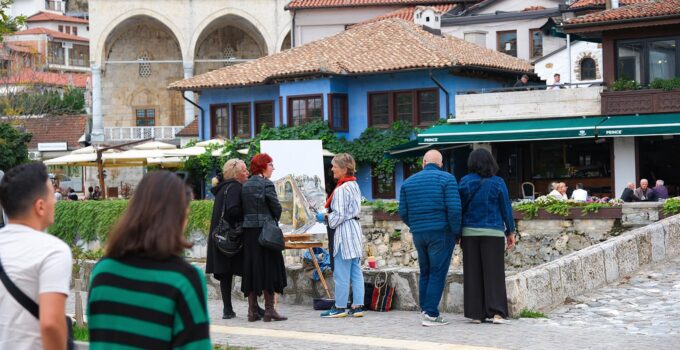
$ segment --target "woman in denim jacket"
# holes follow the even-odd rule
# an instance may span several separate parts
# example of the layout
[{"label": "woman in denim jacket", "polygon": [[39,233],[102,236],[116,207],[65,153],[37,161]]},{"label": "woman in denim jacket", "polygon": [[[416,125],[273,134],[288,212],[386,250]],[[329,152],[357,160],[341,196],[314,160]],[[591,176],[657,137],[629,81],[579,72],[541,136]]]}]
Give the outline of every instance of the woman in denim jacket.
[{"label": "woman in denim jacket", "polygon": [[508,191],[503,179],[495,175],[499,168],[491,153],[484,149],[476,149],[470,155],[468,161],[469,174],[462,178],[459,188],[463,211],[462,228],[462,244],[464,272],[464,315],[475,323],[481,323],[490,318],[493,323],[504,323],[508,315],[505,281],[504,253],[507,237],[507,249],[511,249],[515,243],[515,228]]}]

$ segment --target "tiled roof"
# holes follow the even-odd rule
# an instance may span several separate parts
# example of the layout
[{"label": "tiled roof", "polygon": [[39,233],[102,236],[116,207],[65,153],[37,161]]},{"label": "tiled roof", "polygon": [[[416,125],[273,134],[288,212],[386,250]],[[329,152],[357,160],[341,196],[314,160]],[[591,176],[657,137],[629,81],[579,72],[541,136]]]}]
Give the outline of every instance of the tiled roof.
[{"label": "tiled roof", "polygon": [[66,22],[83,24],[87,24],[90,22],[87,20],[75,17],[67,16],[49,12],[41,11],[37,13],[27,18],[26,17],[26,22],[42,22],[51,21]]},{"label": "tiled roof", "polygon": [[321,8],[357,7],[368,6],[384,6],[391,5],[395,6],[404,5],[429,5],[449,3],[459,2],[460,1],[444,0],[293,0],[284,9],[289,10],[308,9]]},{"label": "tiled roof", "polygon": [[71,41],[89,42],[89,39],[82,37],[74,35],[64,33],[49,29],[40,27],[36,27],[38,28],[33,28],[20,31],[13,33],[13,35],[34,35],[43,34],[48,35],[56,39]]},{"label": "tiled roof", "polygon": [[198,123],[198,118],[195,118],[193,121],[184,128],[174,135],[178,137],[184,137],[199,136]]},{"label": "tiled roof", "polygon": [[521,10],[524,12],[533,11],[537,11],[544,10],[547,8],[543,6],[531,6]]},{"label": "tiled roof", "polygon": [[[570,9],[574,9],[594,7],[600,7],[604,8],[606,4],[606,0],[578,0],[570,6]],[[619,0],[620,6],[633,4],[638,3],[647,2],[650,0]]]},{"label": "tiled roof", "polygon": [[496,51],[487,49],[448,35],[441,36],[432,34],[416,24],[401,19],[394,18],[353,27],[338,34],[275,54],[244,63],[223,68],[172,83],[169,89],[184,90],[255,85],[268,83],[275,79],[297,77],[316,74],[343,75],[365,74],[415,69],[454,67],[471,67],[488,68],[516,72],[530,72],[532,68],[531,63]]},{"label": "tiled roof", "polygon": [[[38,149],[38,143],[66,142],[69,150],[80,148],[78,141],[86,131],[87,119],[87,115],[63,115],[61,116],[36,116],[13,118],[11,119],[12,125],[24,127],[28,133],[32,134],[31,140],[28,146],[29,149]],[[2,117],[0,122],[7,122],[11,120],[6,117]]]},{"label": "tiled roof", "polygon": [[[358,25],[362,25],[368,23],[376,22],[382,20],[390,18],[399,18],[408,21],[413,21],[414,13],[417,6],[409,6],[385,14],[358,24]],[[442,5],[436,5],[430,6],[433,8],[442,13],[446,13],[450,11],[458,5],[454,4],[444,4]]]},{"label": "tiled roof", "polygon": [[0,43],[0,48],[8,48],[9,50],[17,52],[30,53],[30,54],[37,53],[37,51],[33,46],[29,45],[25,45],[19,42],[2,42],[4,43]]},{"label": "tiled roof", "polygon": [[604,23],[614,21],[642,19],[652,19],[655,17],[680,16],[680,0],[654,0],[646,2],[640,3],[594,13],[570,19],[565,22],[565,26],[580,24]]},{"label": "tiled roof", "polygon": [[0,77],[0,84],[19,85],[28,85],[57,86],[71,86],[79,88],[87,88],[87,81],[90,75],[89,73],[67,73],[45,72],[34,71],[29,69],[25,69],[18,73],[7,76]]}]

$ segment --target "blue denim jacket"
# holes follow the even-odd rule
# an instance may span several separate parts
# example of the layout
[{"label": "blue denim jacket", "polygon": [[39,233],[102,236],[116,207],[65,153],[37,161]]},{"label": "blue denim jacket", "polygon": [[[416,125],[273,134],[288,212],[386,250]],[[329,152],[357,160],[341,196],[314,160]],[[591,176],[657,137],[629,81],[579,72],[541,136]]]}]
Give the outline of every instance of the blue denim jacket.
[{"label": "blue denim jacket", "polygon": [[466,227],[496,229],[502,231],[507,235],[515,231],[515,225],[512,213],[512,209],[507,188],[503,179],[497,176],[483,178],[475,173],[471,173],[462,178],[459,187],[460,195],[463,211],[462,227]]}]

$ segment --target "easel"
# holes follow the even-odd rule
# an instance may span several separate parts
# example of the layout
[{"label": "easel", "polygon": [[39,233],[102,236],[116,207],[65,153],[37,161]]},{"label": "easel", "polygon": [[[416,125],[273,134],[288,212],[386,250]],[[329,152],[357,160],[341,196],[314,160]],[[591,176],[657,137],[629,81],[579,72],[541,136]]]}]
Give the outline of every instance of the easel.
[{"label": "easel", "polygon": [[315,254],[312,248],[320,247],[324,246],[322,242],[315,242],[309,241],[311,234],[284,234],[285,246],[286,249],[307,249],[310,253],[315,269],[325,290],[326,294],[329,299],[331,298],[329,290],[326,282],[322,272],[320,268]]}]

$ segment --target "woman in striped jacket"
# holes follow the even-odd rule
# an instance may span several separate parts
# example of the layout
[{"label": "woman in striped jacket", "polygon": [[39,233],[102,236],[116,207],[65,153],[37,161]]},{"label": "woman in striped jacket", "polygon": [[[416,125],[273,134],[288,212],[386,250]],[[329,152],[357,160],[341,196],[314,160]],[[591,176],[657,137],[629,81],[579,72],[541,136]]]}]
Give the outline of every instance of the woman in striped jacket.
[{"label": "woman in striped jacket", "polygon": [[[356,167],[356,163],[351,155],[342,153],[335,156],[332,161],[332,172],[334,177],[338,182],[335,189],[328,199],[326,205],[327,210],[326,217],[328,225],[331,229],[335,229],[334,240],[334,271],[333,275],[335,286],[335,306],[320,315],[325,318],[336,318],[349,316],[358,317],[363,317],[364,281],[360,261],[363,251],[363,234],[358,220],[361,208],[361,195],[359,187],[354,176]],[[352,287],[353,301],[351,310],[346,310],[349,296],[350,282]]]}]

